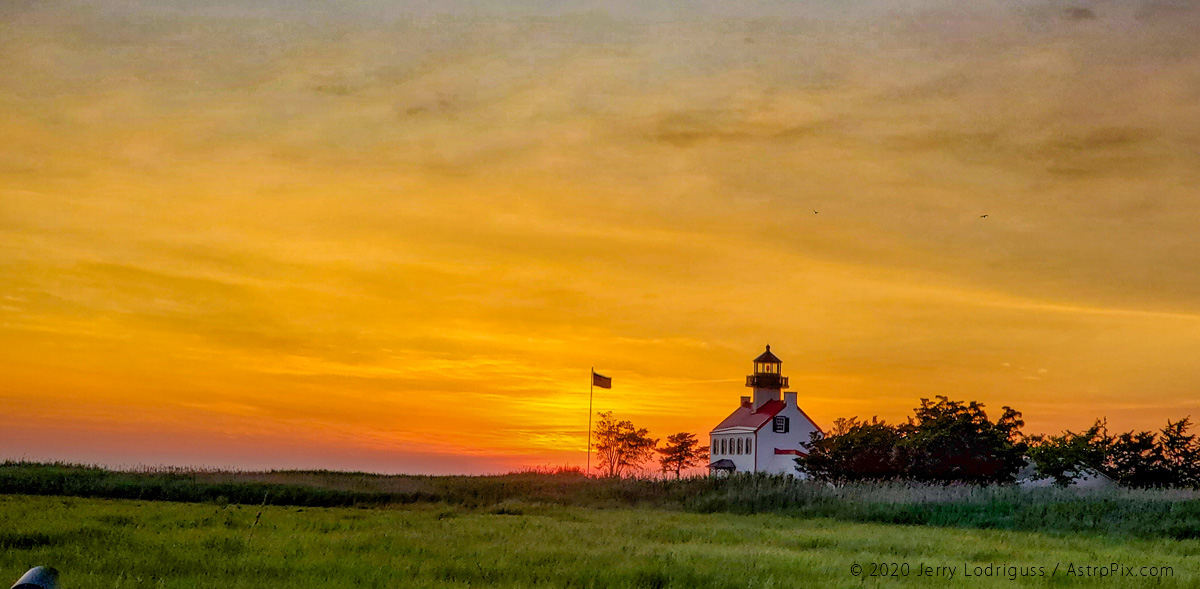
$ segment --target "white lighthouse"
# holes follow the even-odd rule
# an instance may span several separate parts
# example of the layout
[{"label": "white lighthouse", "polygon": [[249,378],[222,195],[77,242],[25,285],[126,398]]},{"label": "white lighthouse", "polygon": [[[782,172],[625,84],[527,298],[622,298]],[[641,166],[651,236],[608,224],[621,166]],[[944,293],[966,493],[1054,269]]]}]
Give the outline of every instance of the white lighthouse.
[{"label": "white lighthouse", "polygon": [[712,473],[763,472],[785,474],[797,474],[795,457],[806,454],[806,445],[814,431],[822,431],[797,404],[797,392],[783,392],[788,386],[788,378],[781,375],[782,361],[772,353],[768,344],[765,352],[753,360],[753,374],[747,376],[746,386],[753,389],[752,396],[742,396],[739,407],[710,432],[710,451],[712,462],[709,466]]}]

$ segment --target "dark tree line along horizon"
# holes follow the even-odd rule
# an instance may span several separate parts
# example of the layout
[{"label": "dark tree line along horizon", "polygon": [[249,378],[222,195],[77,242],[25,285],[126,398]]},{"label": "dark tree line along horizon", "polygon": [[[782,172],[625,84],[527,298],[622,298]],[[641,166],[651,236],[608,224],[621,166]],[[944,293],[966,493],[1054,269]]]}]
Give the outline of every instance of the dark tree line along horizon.
[{"label": "dark tree line along horizon", "polygon": [[1191,431],[1190,417],[1170,422],[1159,432],[1133,431],[1110,436],[1103,419],[1081,434],[1069,431],[1056,436],[1042,435],[1024,436],[1022,414],[1006,405],[997,421],[990,421],[981,403],[954,401],[939,395],[934,402],[924,398],[906,423],[892,425],[874,418],[870,421],[838,418],[828,434],[814,433],[809,444],[809,455],[796,458],[798,469],[814,478],[837,483],[871,481],[907,481],[937,483],[1005,484],[1015,482],[1022,469],[1032,460],[1035,478],[1048,478],[1063,486],[1090,472],[1102,473],[1125,487],[1200,487],[1200,442]]},{"label": "dark tree line along horizon", "polygon": [[1090,468],[1103,473],[1125,486],[1144,488],[1159,487],[1179,487],[1200,488],[1200,442],[1195,434],[1190,433],[1193,424],[1188,416],[1177,421],[1168,421],[1166,426],[1157,432],[1133,431],[1113,435],[1109,433],[1106,421],[1098,419],[1092,427],[1080,433],[1067,431],[1057,436],[1032,436],[1029,455],[1038,465],[1039,474],[1065,485],[1080,474],[1081,469]]},{"label": "dark tree line along horizon", "polygon": [[[1200,488],[1200,444],[1189,416],[1170,422],[1160,431],[1133,431],[1110,435],[1105,420],[1098,420],[1087,431],[1025,436],[1022,413],[1006,405],[995,422],[990,420],[982,403],[954,401],[943,395],[931,400],[924,397],[904,424],[890,424],[873,417],[869,422],[856,417],[836,419],[828,433],[815,432],[808,444],[808,455],[796,458],[797,471],[818,480],[837,483],[895,481],[930,483],[1006,484],[1015,482],[1024,468],[1033,467],[1033,478],[1050,479],[1063,487],[1090,473],[1101,473],[1123,486],[1141,488],[1166,487]],[[702,446],[694,434],[682,432],[668,436],[664,446],[646,430],[603,411],[593,433],[598,470],[603,476],[620,477],[635,474],[657,456],[660,472],[680,478],[685,470],[701,466],[709,459],[709,446]]]}]

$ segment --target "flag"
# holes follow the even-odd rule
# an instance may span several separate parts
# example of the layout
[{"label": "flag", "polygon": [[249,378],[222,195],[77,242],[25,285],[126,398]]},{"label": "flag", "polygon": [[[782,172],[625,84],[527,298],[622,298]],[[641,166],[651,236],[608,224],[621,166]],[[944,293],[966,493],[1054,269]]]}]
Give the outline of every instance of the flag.
[{"label": "flag", "polygon": [[612,378],[598,374],[593,371],[592,374],[592,382],[593,386],[607,389],[611,389],[612,383]]}]

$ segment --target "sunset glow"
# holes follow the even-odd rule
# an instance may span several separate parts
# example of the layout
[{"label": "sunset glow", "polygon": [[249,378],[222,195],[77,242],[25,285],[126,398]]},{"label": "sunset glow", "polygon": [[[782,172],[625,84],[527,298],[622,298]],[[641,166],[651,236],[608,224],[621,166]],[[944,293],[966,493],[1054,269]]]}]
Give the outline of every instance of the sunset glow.
[{"label": "sunset glow", "polygon": [[364,4],[354,10],[288,0],[259,5],[104,1],[15,3],[0,7],[0,440],[1,459],[473,474],[584,463],[590,368],[614,378],[612,390],[597,390],[595,406],[665,436],[683,430],[703,436],[735,407],[753,358],[770,343],[806,412],[821,426],[850,415],[900,421],[921,398],[940,394],[1024,411],[1028,433],[1083,428],[1102,416],[1116,429],[1155,428],[1200,411],[1200,9],[1140,10],[1110,4],[1090,19],[1072,18],[1051,3],[986,1],[951,10],[934,1],[837,3],[757,2],[753,6],[596,3],[570,10],[528,1],[499,10],[468,3]]}]

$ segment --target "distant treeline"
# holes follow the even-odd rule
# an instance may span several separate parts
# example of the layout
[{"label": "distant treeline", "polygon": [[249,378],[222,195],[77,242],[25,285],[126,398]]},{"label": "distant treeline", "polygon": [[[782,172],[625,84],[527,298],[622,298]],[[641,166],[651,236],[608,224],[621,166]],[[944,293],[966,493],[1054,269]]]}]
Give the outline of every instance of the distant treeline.
[{"label": "distant treeline", "polygon": [[49,495],[155,501],[202,502],[312,506],[328,507],[383,503],[403,500],[420,501],[420,496],[407,497],[403,495],[355,491],[306,485],[269,483],[252,480],[212,480],[212,472],[175,469],[160,471],[126,472],[81,465],[5,462],[0,467],[0,494]]},{"label": "distant treeline", "polygon": [[54,463],[7,462],[0,464],[0,494],[53,495],[154,501],[207,502],[226,504],[331,507],[376,506],[419,503],[444,503],[472,508],[487,507],[515,500],[580,506],[617,507],[668,503],[679,504],[708,482],[707,477],[683,479],[674,485],[663,479],[606,477],[588,477],[579,469],[532,470],[501,475],[460,476],[384,475],[365,473],[322,471],[288,471],[248,472],[176,469],[150,469],[134,472],[109,470],[92,466]]},{"label": "distant treeline", "polygon": [[904,483],[855,483],[836,485],[784,476],[741,474],[728,477],[654,478],[585,477],[579,470],[532,471],[493,476],[395,476],[317,471],[234,472],[181,470],[122,472],[84,466],[10,462],[0,464],[0,493],[252,505],[315,507],[379,507],[405,504],[437,509],[469,509],[487,513],[521,515],[532,506],[551,504],[600,508],[643,507],[710,513],[777,513],[802,517],[827,517],[850,521],[1037,531],[1082,532],[1185,539],[1200,537],[1200,492],[1179,490],[1140,490],[1118,489],[1086,492],[1059,488],[1025,489],[1013,486],[939,485]]},{"label": "distant treeline", "polygon": [[1159,432],[1128,432],[1110,436],[1102,420],[1083,433],[1066,432],[1057,436],[1024,436],[1021,413],[1007,406],[996,421],[990,421],[981,403],[953,401],[940,395],[934,402],[924,398],[906,423],[894,425],[876,419],[861,422],[856,418],[836,420],[830,432],[813,434],[808,455],[797,458],[798,468],[816,479],[841,483],[872,481],[910,481],[928,483],[1004,484],[1014,482],[1023,469],[1032,469],[1033,478],[1048,478],[1064,486],[1085,475],[1103,474],[1123,486],[1139,488],[1200,487],[1200,441],[1190,431],[1192,424],[1188,418],[1170,422]]},{"label": "distant treeline", "polygon": [[1189,433],[1193,424],[1188,417],[1175,421],[1169,421],[1165,427],[1157,432],[1135,431],[1111,435],[1104,421],[1100,420],[1082,434],[1068,431],[1059,436],[1035,436],[1030,439],[1029,455],[1037,464],[1039,473],[1063,485],[1068,484],[1085,469],[1090,468],[1103,473],[1125,486],[1142,488],[1163,487],[1200,488],[1200,445],[1195,434]]}]

